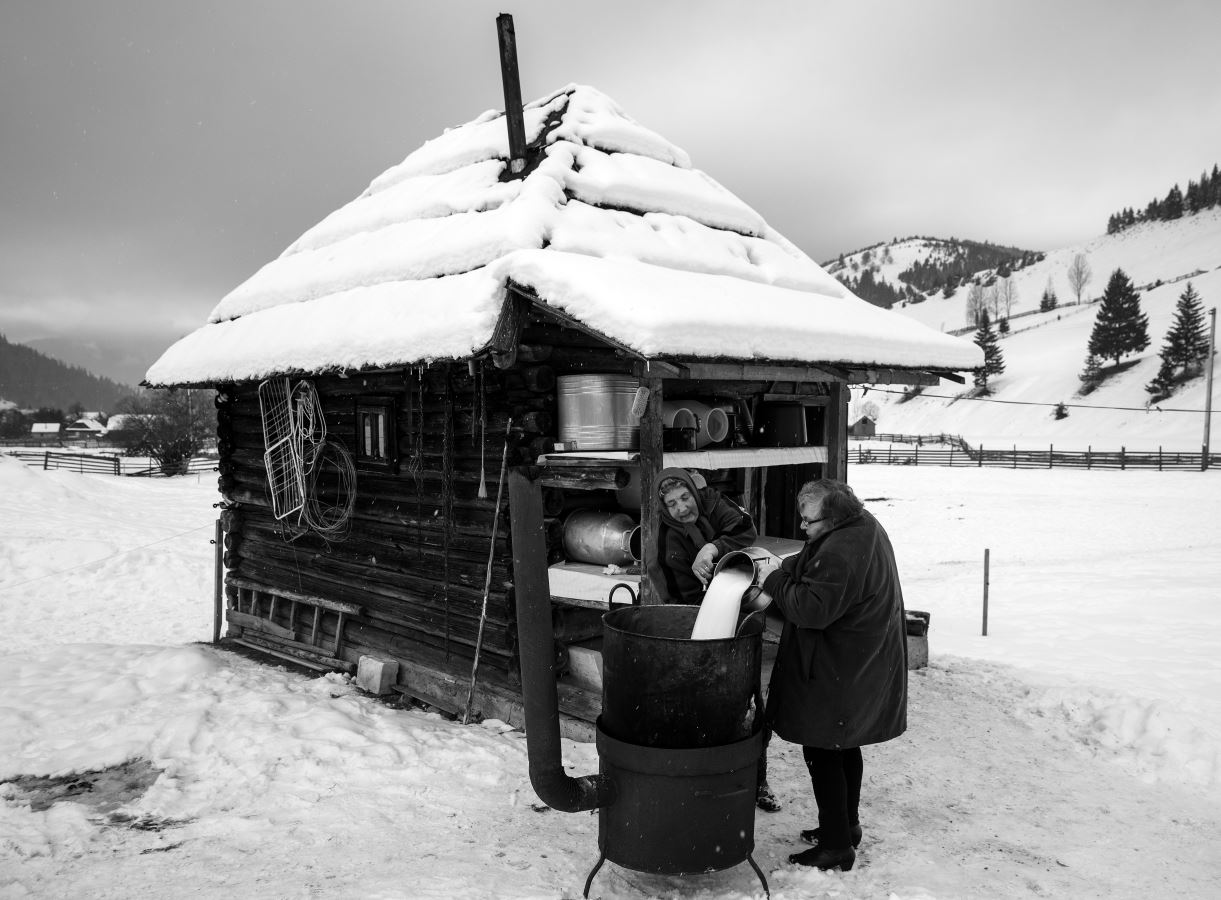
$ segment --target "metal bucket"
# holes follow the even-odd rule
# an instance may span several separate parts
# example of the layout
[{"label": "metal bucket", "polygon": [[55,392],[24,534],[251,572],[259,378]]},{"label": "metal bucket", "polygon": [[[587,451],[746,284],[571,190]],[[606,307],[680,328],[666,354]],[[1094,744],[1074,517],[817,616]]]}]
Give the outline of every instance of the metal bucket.
[{"label": "metal bucket", "polygon": [[742,623],[735,637],[698,641],[689,639],[700,608],[687,605],[653,605],[617,609],[604,616],[602,730],[617,740],[644,747],[689,748],[717,746],[744,740],[757,730],[756,722],[762,711],[760,684],[763,622],[756,616]]},{"label": "metal bucket", "polygon": [[575,450],[628,450],[637,448],[639,443],[639,420],[631,415],[634,400],[641,385],[638,379],[628,376],[613,374],[560,375],[557,379],[558,425],[560,442],[573,443]]},{"label": "metal bucket", "polygon": [[763,590],[762,585],[763,578],[758,565],[764,561],[778,563],[780,558],[765,548],[754,546],[732,551],[719,559],[714,567],[713,576],[726,569],[748,572],[752,581],[743,596],[742,611],[749,613],[765,609],[772,603],[772,597]]},{"label": "metal bucket", "polygon": [[709,444],[723,441],[731,432],[727,413],[720,406],[711,406],[698,400],[689,399],[685,400],[662,401],[663,425],[672,428],[693,429],[696,448],[701,448]]},{"label": "metal bucket", "polygon": [[625,566],[640,562],[642,545],[641,529],[627,513],[588,509],[578,509],[569,514],[563,524],[563,546],[569,559],[592,564]]}]

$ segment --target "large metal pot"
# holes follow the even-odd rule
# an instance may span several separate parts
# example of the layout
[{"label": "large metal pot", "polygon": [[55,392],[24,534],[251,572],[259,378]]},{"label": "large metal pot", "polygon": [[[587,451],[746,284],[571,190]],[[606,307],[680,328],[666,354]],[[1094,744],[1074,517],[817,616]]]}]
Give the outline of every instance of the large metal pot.
[{"label": "large metal pot", "polygon": [[639,443],[639,419],[632,415],[633,404],[641,384],[637,378],[615,374],[560,375],[557,380],[558,428],[560,442],[573,444],[575,450],[628,450],[637,448]]},{"label": "large metal pot", "polygon": [[756,730],[762,707],[760,685],[763,623],[756,617],[745,623],[734,637],[711,640],[692,640],[690,636],[700,607],[691,605],[650,605],[617,609],[604,616],[602,730],[616,739],[640,746],[667,748],[690,748],[714,746],[744,740]]}]

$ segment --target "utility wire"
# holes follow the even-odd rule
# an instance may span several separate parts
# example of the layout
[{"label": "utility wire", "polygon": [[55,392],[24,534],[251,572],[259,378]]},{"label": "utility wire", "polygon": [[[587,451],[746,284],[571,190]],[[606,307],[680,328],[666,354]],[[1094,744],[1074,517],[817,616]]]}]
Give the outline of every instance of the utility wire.
[{"label": "utility wire", "polygon": [[153,546],[183,537],[206,528],[214,528],[214,522],[210,524],[196,527],[184,532],[150,542],[146,544],[124,550],[121,550],[104,557],[52,572],[12,585],[6,585],[0,584],[0,592],[12,590],[55,576],[91,566]]},{"label": "utility wire", "polygon": [[[1139,407],[1108,406],[1096,405],[1005,400],[992,398],[938,395],[921,392],[913,396],[937,399],[997,403],[1002,404],[1036,406],[1055,408],[1062,405],[1066,408],[1150,412],[1175,412],[1203,414],[1204,410],[1176,408],[1169,408],[1157,406]],[[862,395],[871,391],[894,394],[904,395],[909,392],[889,389],[870,387]]]}]

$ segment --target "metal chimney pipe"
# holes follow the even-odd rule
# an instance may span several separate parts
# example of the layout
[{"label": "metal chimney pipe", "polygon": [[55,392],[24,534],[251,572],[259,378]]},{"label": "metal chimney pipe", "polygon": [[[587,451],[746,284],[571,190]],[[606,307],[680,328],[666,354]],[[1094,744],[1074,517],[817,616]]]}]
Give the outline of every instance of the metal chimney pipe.
[{"label": "metal chimney pipe", "polygon": [[513,576],[530,779],[535,792],[549,807],[566,812],[586,811],[614,803],[616,790],[613,781],[600,774],[574,778],[564,772],[562,763],[554,643],[544,530],[542,490],[521,468],[512,468],[508,476],[513,562]]},{"label": "metal chimney pipe", "polygon": [[509,170],[514,175],[521,173],[525,168],[526,144],[518,64],[512,15],[501,13],[497,18],[501,69],[510,155]]}]

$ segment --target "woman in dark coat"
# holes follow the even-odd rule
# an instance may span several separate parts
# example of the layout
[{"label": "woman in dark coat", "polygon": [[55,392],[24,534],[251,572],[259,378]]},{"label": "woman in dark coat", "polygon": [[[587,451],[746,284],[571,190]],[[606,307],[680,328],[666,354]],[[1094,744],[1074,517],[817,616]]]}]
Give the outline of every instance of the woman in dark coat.
[{"label": "woman in dark coat", "polygon": [[707,485],[697,486],[691,474],[683,468],[665,468],[658,477],[658,493],[661,503],[660,554],[667,594],[673,603],[696,604],[701,602],[717,559],[731,551],[751,546],[757,538],[757,532],[749,513]]},{"label": "woman in dark coat", "polygon": [[819,826],[801,833],[815,847],[790,857],[790,863],[850,870],[861,838],[858,811],[863,768],[860,746],[886,741],[901,735],[906,729],[907,683],[906,617],[893,549],[885,531],[844,482],[825,479],[804,484],[797,499],[807,544],[768,575],[762,585],[785,620],[769,691],[766,718],[776,735],[802,745],[819,812]]}]

